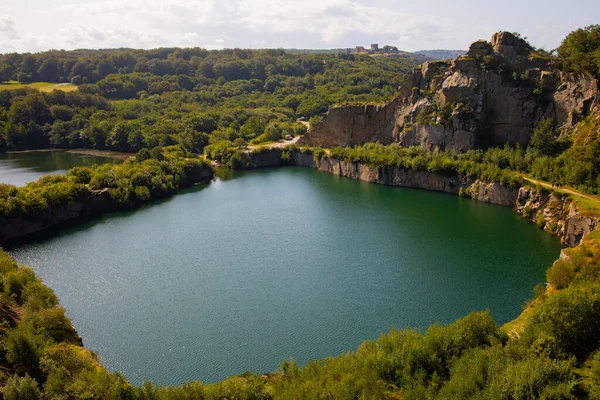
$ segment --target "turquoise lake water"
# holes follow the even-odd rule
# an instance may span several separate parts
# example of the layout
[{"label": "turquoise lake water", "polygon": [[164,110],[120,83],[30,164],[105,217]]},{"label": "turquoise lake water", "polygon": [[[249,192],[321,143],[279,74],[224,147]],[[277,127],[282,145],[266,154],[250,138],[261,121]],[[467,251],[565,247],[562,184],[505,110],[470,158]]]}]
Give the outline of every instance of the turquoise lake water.
[{"label": "turquoise lake water", "polygon": [[381,186],[338,177],[307,168],[293,167],[247,172],[190,189],[170,199],[136,211],[111,214],[43,240],[10,250],[19,262],[30,265],[57,294],[87,346],[98,353],[111,370],[119,370],[137,385],[148,379],[158,384],[178,384],[192,379],[210,383],[249,370],[261,373],[276,370],[281,361],[290,357],[301,363],[355,349],[363,340],[372,339],[394,326],[426,327],[434,322],[447,323],[474,311],[489,309],[499,325],[518,316],[534,285],[544,281],[544,273],[561,251],[558,241],[509,209],[439,193]]}]

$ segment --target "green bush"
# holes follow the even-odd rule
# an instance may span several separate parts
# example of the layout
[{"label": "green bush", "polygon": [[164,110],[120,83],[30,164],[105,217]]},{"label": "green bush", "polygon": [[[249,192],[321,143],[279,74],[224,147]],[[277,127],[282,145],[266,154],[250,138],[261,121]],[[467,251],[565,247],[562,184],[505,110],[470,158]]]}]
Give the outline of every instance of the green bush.
[{"label": "green bush", "polygon": [[543,333],[555,339],[559,349],[580,358],[585,357],[598,347],[598,338],[600,334],[600,284],[591,283],[568,288],[547,299],[532,317],[523,335],[528,342],[532,342]]},{"label": "green bush", "polygon": [[564,289],[572,282],[576,275],[576,271],[574,270],[573,266],[570,262],[562,260],[557,260],[547,272],[546,275],[547,281],[557,289]]},{"label": "green bush", "polygon": [[22,374],[27,373],[34,377],[40,377],[39,363],[41,352],[47,340],[44,336],[35,334],[24,328],[18,328],[7,333],[3,343],[3,347],[6,352],[6,359],[10,365],[14,368],[15,372]]},{"label": "green bush", "polygon": [[43,398],[37,382],[26,374],[24,377],[16,376],[11,376],[6,383],[6,384],[1,390],[5,400],[38,400]]},{"label": "green bush", "polygon": [[596,351],[590,358],[587,363],[587,367],[589,372],[588,378],[585,384],[588,393],[591,400],[600,400],[600,351]]}]

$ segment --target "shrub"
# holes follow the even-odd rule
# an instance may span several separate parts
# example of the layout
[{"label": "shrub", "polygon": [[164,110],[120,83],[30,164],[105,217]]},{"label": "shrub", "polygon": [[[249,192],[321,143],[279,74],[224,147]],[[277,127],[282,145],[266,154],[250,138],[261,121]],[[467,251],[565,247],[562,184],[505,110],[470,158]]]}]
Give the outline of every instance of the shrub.
[{"label": "shrub", "polygon": [[536,312],[530,320],[523,336],[529,344],[543,333],[556,339],[557,346],[562,350],[578,357],[584,357],[598,347],[598,336],[600,336],[600,283],[574,287],[570,287],[559,293],[548,298]]},{"label": "shrub", "polygon": [[11,376],[6,383],[6,385],[1,390],[5,400],[38,400],[42,398],[42,395],[36,381],[26,374],[26,375],[22,377],[15,375]]},{"label": "shrub", "polygon": [[40,376],[39,366],[40,352],[43,347],[45,340],[42,336],[37,335],[23,329],[16,329],[7,333],[6,337],[2,346],[6,352],[6,359],[13,367],[16,372],[22,374],[27,373],[34,377]]},{"label": "shrub", "polygon": [[145,186],[137,186],[135,189],[135,196],[139,201],[146,202],[151,199],[151,195],[149,189]]}]

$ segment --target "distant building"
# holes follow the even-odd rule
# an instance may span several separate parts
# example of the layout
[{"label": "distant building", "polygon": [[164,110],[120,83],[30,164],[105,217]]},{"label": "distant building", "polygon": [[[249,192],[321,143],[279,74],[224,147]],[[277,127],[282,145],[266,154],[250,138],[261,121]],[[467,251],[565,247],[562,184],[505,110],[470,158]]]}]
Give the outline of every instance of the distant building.
[{"label": "distant building", "polygon": [[370,54],[386,53],[386,48],[391,46],[386,46],[385,45],[383,49],[380,49],[378,44],[370,44],[370,48],[367,49],[363,46],[356,46],[355,48],[355,53]]}]

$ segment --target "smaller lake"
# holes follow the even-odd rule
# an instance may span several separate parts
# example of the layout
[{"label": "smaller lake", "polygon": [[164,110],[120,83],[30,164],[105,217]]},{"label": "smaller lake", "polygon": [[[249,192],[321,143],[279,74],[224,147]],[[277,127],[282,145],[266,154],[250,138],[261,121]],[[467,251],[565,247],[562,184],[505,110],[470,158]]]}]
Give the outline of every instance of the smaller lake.
[{"label": "smaller lake", "polygon": [[44,175],[65,173],[70,169],[77,166],[91,166],[95,164],[120,163],[121,161],[112,158],[69,153],[64,151],[33,151],[31,152],[0,153],[0,183],[6,183],[18,186],[23,186],[29,182],[35,181]]}]

